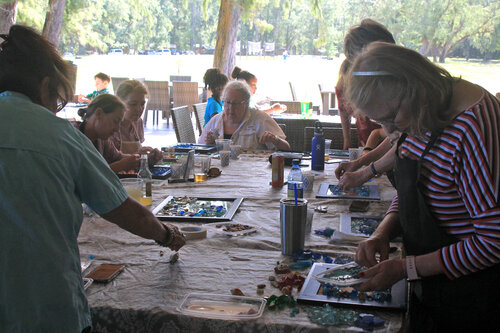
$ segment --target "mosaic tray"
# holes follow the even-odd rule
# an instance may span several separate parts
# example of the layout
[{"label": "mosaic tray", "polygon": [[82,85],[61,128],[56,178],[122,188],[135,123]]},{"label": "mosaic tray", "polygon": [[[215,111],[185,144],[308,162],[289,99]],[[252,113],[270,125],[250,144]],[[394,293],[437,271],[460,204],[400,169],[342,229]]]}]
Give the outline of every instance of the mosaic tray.
[{"label": "mosaic tray", "polygon": [[195,197],[179,197],[169,196],[153,209],[153,213],[158,219],[170,221],[209,222],[231,221],[244,198],[240,197],[234,198]]},{"label": "mosaic tray", "polygon": [[318,198],[331,198],[346,199],[369,200],[380,200],[380,197],[378,189],[378,185],[364,185],[347,190],[349,191],[344,191],[339,187],[337,183],[332,183],[324,182],[320,184],[320,188],[316,196]]},{"label": "mosaic tray", "polygon": [[379,216],[351,215],[353,214],[341,214],[340,223],[340,231],[344,233],[354,235],[367,237],[371,236],[384,217]]},{"label": "mosaic tray", "polygon": [[[323,294],[323,285],[313,277],[318,275],[326,270],[341,266],[336,264],[318,263],[314,263],[297,298],[298,301],[309,302],[331,303],[356,306],[361,307],[382,308],[386,309],[403,310],[406,308],[406,297],[407,293],[406,286],[406,280],[401,280],[394,284],[387,293],[390,294],[390,300],[378,301],[374,299],[377,293],[373,292],[368,292],[364,293],[364,300],[360,300],[360,296],[352,297],[343,297],[327,296]],[[339,288],[346,293],[352,293],[355,288],[351,287],[343,287]]]},{"label": "mosaic tray", "polygon": [[[176,148],[175,149],[175,152],[189,152],[189,151],[194,149],[196,154],[197,153],[205,154],[217,152],[217,150],[215,145],[202,144],[192,143],[178,143],[172,147]],[[168,147],[162,147],[162,151],[167,151]]]}]

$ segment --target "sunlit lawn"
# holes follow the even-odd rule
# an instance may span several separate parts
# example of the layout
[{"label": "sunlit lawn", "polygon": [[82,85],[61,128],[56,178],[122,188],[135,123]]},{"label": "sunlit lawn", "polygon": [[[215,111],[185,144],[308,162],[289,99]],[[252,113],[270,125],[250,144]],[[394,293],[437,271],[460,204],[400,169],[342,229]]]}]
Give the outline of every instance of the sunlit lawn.
[{"label": "sunlit lawn", "polygon": [[[259,78],[257,93],[278,100],[291,100],[289,80],[295,85],[299,101],[311,101],[316,105],[320,105],[320,97],[318,84],[323,84],[327,90],[333,88],[337,78],[337,74],[342,58],[336,58],[329,60],[313,56],[291,56],[286,61],[281,57],[237,56],[236,65],[251,72]],[[77,87],[77,93],[87,93],[94,90],[93,77],[96,73],[101,71],[113,76],[122,77],[145,78],[149,80],[168,80],[170,75],[189,75],[202,86],[202,78],[205,70],[212,67],[213,55],[181,55],[171,56],[149,55],[145,56],[133,55],[96,55],[74,60],[78,66]],[[500,61],[493,61],[486,63],[475,61],[467,62],[463,59],[448,59],[443,66],[454,75],[469,80],[482,86],[493,93],[500,92]]]}]

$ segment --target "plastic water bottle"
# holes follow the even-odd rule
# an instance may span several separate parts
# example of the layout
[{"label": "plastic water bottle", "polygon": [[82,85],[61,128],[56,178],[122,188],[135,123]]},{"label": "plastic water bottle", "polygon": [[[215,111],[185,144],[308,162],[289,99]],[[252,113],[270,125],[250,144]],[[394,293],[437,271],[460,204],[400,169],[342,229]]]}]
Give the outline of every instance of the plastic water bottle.
[{"label": "plastic water bottle", "polygon": [[302,172],[300,168],[300,163],[299,159],[294,159],[292,162],[292,167],[289,173],[288,178],[288,198],[295,198],[295,188],[296,186],[297,194],[297,198],[303,198],[303,177]]},{"label": "plastic water bottle", "polygon": [[143,191],[140,203],[146,206],[150,206],[152,203],[152,174],[148,166],[148,156],[142,153],[140,162],[141,162],[137,177],[143,179]]},{"label": "plastic water bottle", "polygon": [[312,140],[312,149],[311,156],[312,154],[311,169],[313,170],[320,171],[324,171],[325,149],[325,139],[324,139],[322,126],[320,122],[315,122],[314,136]]}]

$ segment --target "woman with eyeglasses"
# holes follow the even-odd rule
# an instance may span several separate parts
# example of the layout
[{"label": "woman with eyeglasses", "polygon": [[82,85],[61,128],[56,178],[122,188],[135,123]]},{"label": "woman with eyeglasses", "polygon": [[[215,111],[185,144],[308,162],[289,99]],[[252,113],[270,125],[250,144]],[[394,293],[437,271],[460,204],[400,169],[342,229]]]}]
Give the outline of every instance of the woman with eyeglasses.
[{"label": "woman with eyeglasses", "polygon": [[222,96],[222,100],[224,104],[224,111],[211,119],[205,127],[199,139],[199,143],[208,144],[214,144],[216,139],[231,139],[234,145],[241,145],[243,149],[266,149],[289,150],[291,145],[285,140],[286,136],[276,122],[267,114],[251,108],[249,108],[250,91],[249,87],[245,82],[237,80],[229,82],[224,89]]},{"label": "woman with eyeglasses", "polygon": [[[415,51],[391,44],[378,42],[370,44],[356,59],[346,78],[346,97],[355,110],[383,124],[388,133],[399,132],[403,133],[397,144],[395,175],[397,195],[382,222],[370,238],[360,243],[355,258],[358,263],[371,267],[359,276],[370,279],[359,286],[358,290],[382,290],[406,277],[410,282],[410,329],[417,332],[472,331],[493,331],[499,328],[500,321],[498,300],[500,296],[498,281],[500,273],[500,103],[496,98],[481,87],[459,78],[452,77],[447,71],[435,65]],[[402,234],[407,257],[403,259],[388,259],[389,241]]]},{"label": "woman with eyeglasses", "polygon": [[108,94],[98,95],[86,108],[79,109],[78,114],[83,120],[81,123],[77,124],[79,130],[89,138],[95,147],[108,163],[110,167],[115,173],[139,168],[140,156],[137,154],[124,154],[117,150],[111,139],[112,135],[119,130],[120,124],[123,118],[125,106],[116,96]]},{"label": "woman with eyeglasses", "polygon": [[58,105],[64,106],[74,95],[70,82],[70,70],[53,45],[31,28],[13,25],[7,34],[1,35],[0,54],[0,279],[0,332],[91,332],[91,315],[83,285],[79,251],[77,238],[82,224],[82,202],[105,219],[135,234],[176,250],[184,245],[184,237],[175,226],[161,224],[150,211],[129,196],[114,173],[86,136],[71,125],[67,120],[57,117]]}]

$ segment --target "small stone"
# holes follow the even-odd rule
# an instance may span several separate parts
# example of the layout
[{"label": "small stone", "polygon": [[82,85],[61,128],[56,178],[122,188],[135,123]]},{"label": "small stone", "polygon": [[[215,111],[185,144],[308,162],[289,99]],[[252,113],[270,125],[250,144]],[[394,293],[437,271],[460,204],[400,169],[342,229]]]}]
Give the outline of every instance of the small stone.
[{"label": "small stone", "polygon": [[286,286],[281,289],[281,290],[283,294],[290,296],[292,292],[292,287],[288,286]]},{"label": "small stone", "polygon": [[180,253],[176,252],[170,256],[170,264],[173,264],[177,262],[179,258],[179,254]]},{"label": "small stone", "polygon": [[264,284],[260,284],[256,286],[258,287],[256,288],[261,289],[263,289],[267,286]]},{"label": "small stone", "polygon": [[249,309],[247,313],[248,314],[256,314],[257,312],[257,310],[256,309],[252,307],[252,308]]},{"label": "small stone", "polygon": [[160,251],[159,255],[162,256],[164,255],[164,252],[162,251]]},{"label": "small stone", "polygon": [[264,293],[264,289],[262,289],[258,288],[257,290],[257,294],[260,295],[262,295]]},{"label": "small stone", "polygon": [[276,279],[276,277],[274,276],[269,276],[268,280],[269,278],[269,281],[275,281]]},{"label": "small stone", "polygon": [[291,272],[291,271],[288,265],[284,264],[280,264],[274,268],[276,274],[286,274]]},{"label": "small stone", "polygon": [[238,288],[233,288],[232,290],[231,288],[231,293],[232,295],[241,296],[245,296],[243,292]]}]

